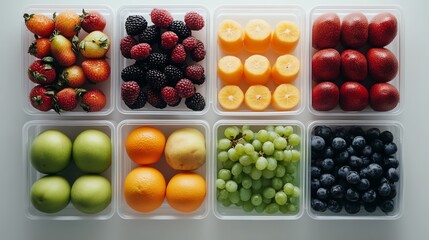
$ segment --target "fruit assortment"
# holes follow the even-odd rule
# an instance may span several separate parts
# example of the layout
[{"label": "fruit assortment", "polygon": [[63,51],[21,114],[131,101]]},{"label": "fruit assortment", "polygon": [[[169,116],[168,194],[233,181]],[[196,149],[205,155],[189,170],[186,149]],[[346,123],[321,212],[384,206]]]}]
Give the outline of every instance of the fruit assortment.
[{"label": "fruit assortment", "polygon": [[217,199],[224,207],[239,206],[246,212],[256,211],[258,213],[275,214],[281,212],[281,214],[296,214],[300,208],[301,191],[300,187],[301,149],[301,138],[295,127],[290,125],[284,126],[280,125],[276,126],[234,126],[226,125],[222,133],[218,136],[217,145],[216,193]]},{"label": "fruit assortment", "polygon": [[396,108],[400,99],[400,94],[396,85],[389,83],[398,76],[399,63],[397,57],[388,47],[397,36],[398,32],[398,21],[393,14],[386,12],[381,12],[369,19],[364,13],[356,11],[345,15],[342,20],[337,13],[330,12],[322,14],[315,19],[312,25],[312,37],[311,42],[313,49],[311,68],[313,82],[311,107],[317,111],[332,111],[339,106],[342,111],[362,111],[370,107],[373,111],[383,112],[390,111]]},{"label": "fruit assortment", "polygon": [[[294,22],[288,21],[278,21],[273,30],[268,22],[263,19],[255,18],[247,21],[244,27],[238,22],[232,19],[223,19],[219,24],[217,28],[217,42],[221,53],[217,63],[217,72],[220,83],[217,98],[218,102],[222,109],[227,111],[240,110],[243,102],[249,110],[258,112],[266,110],[271,106],[276,110],[281,111],[289,111],[295,109],[300,101],[300,90],[293,84],[300,71],[300,62],[298,58],[292,54],[297,46],[300,38],[300,31],[298,27]],[[277,57],[270,61],[268,52],[271,46]],[[243,57],[242,49],[249,56]],[[276,86],[271,86],[271,80]],[[243,89],[247,90],[243,94]]]},{"label": "fruit assortment", "polygon": [[34,108],[44,112],[54,110],[58,113],[75,110],[79,105],[85,112],[99,112],[107,105],[107,98],[100,86],[108,82],[111,71],[110,64],[106,59],[106,55],[110,48],[110,37],[103,31],[106,26],[106,19],[100,12],[82,10],[81,15],[71,10],[63,10],[53,14],[53,18],[38,13],[24,14],[25,25],[29,32],[33,33],[35,38],[28,48],[32,63],[28,67],[28,79],[36,85],[29,92],[29,100]]},{"label": "fruit assortment", "polygon": [[155,8],[150,11],[149,17],[152,24],[142,15],[131,15],[126,18],[125,25],[126,35],[120,40],[120,51],[123,57],[135,61],[121,70],[121,77],[123,81],[121,85],[121,97],[126,106],[133,110],[143,108],[147,103],[157,109],[163,109],[167,107],[176,107],[183,101],[187,108],[196,111],[202,111],[206,106],[206,100],[201,93],[196,91],[196,87],[206,83],[205,69],[201,63],[206,57],[206,47],[202,41],[191,34],[202,29],[206,26],[203,16],[194,11],[188,11],[182,19],[174,19],[171,13],[165,9]]}]

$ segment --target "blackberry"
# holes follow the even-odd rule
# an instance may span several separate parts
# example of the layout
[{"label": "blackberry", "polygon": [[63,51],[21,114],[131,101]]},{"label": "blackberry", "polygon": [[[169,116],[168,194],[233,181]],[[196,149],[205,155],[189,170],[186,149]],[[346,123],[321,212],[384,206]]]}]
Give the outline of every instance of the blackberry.
[{"label": "blackberry", "polygon": [[149,66],[147,61],[145,60],[141,60],[143,61],[137,61],[133,64],[145,73],[149,70]]},{"label": "blackberry", "polygon": [[204,83],[206,78],[205,79],[205,75],[203,75],[200,79],[196,80],[192,80],[193,83],[197,85],[200,85]]},{"label": "blackberry", "polygon": [[152,88],[148,87],[147,86],[144,90],[146,94],[147,100],[148,103],[154,107],[160,109],[167,107],[167,103],[163,100],[161,96],[160,91],[157,91]]},{"label": "blackberry", "polygon": [[169,86],[175,86],[178,81],[183,78],[183,71],[177,67],[172,65],[167,65],[164,69],[164,73],[166,77]]},{"label": "blackberry", "polygon": [[160,38],[160,28],[159,28],[154,25],[150,25],[152,26],[148,26],[142,33],[138,35],[139,43],[147,43],[152,44],[157,43],[157,42]]},{"label": "blackberry", "polygon": [[147,27],[147,22],[145,18],[143,16],[139,15],[132,15],[128,17],[127,18],[125,24],[125,28],[128,35],[135,36],[141,34]]},{"label": "blackberry", "polygon": [[167,64],[167,56],[166,54],[158,53],[151,53],[147,59],[149,68],[151,69],[164,70],[164,69]]},{"label": "blackberry", "polygon": [[134,64],[126,67],[121,71],[121,76],[122,80],[126,82],[129,81],[135,81],[140,84],[144,82],[145,78],[145,72],[139,68],[139,67]]},{"label": "blackberry", "polygon": [[150,86],[151,86],[156,90],[160,90],[164,87],[167,86],[167,79],[164,73],[161,72],[157,70],[149,70],[146,75],[146,80]]},{"label": "blackberry", "polygon": [[203,96],[199,93],[195,93],[194,95],[188,98],[186,98],[185,103],[186,106],[190,109],[194,111],[202,111],[205,107],[206,104]]},{"label": "blackberry", "polygon": [[147,99],[145,91],[142,89],[140,89],[140,92],[138,97],[135,102],[131,105],[126,105],[131,109],[139,109],[144,107],[147,101]]},{"label": "blackberry", "polygon": [[186,26],[184,22],[179,20],[175,20],[170,24],[169,29],[169,30],[174,32],[175,33],[176,33],[179,38],[179,41],[181,41],[188,37],[192,34],[190,29]]}]

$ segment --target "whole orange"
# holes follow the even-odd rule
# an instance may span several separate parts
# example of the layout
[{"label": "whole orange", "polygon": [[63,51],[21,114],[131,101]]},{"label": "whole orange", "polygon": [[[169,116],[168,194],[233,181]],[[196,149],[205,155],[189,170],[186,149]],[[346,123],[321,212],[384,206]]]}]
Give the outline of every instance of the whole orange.
[{"label": "whole orange", "polygon": [[170,180],[167,186],[166,193],[166,198],[170,206],[178,211],[183,212],[191,212],[197,210],[201,206],[204,201],[206,193],[206,183],[204,178],[200,175],[196,173],[190,172],[182,172],[173,176]]},{"label": "whole orange", "polygon": [[159,129],[152,127],[140,127],[135,129],[127,136],[125,144],[126,151],[131,160],[137,163],[143,165],[151,164],[156,162],[160,159],[163,154],[164,149],[166,141],[165,135]]},{"label": "whole orange", "polygon": [[145,166],[141,166],[136,168],[129,172],[124,182],[124,193],[125,199],[128,205],[135,210],[141,212],[150,212],[155,210],[161,206],[163,202],[165,197],[166,185],[165,179],[161,172],[154,168]]}]

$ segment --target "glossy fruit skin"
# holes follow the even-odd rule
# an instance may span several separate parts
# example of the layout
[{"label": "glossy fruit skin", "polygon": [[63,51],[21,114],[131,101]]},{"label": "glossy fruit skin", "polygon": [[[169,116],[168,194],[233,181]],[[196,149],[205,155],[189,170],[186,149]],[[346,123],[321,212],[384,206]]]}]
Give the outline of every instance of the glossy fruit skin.
[{"label": "glossy fruit skin", "polygon": [[55,28],[55,24],[53,20],[46,16],[39,14],[24,14],[25,24],[28,30],[33,33],[41,37],[45,38],[49,38],[52,33],[53,33]]},{"label": "glossy fruit skin", "polygon": [[110,47],[110,39],[106,34],[102,32],[97,30],[90,33],[79,43],[79,50],[82,55],[87,58],[103,58],[106,54],[108,51]]},{"label": "glossy fruit skin", "polygon": [[111,184],[109,180],[102,176],[98,175],[83,175],[76,179],[71,188],[71,201],[74,207],[80,211],[84,213],[90,214],[94,214],[103,211],[111,202],[112,197],[112,193]]},{"label": "glossy fruit skin", "polygon": [[336,47],[340,40],[341,34],[341,24],[340,19],[337,14],[333,13],[327,13],[320,16],[314,21],[312,29],[312,47],[316,49],[332,48]]},{"label": "glossy fruit skin", "polygon": [[400,95],[398,90],[392,85],[388,83],[378,83],[373,85],[370,89],[369,94],[370,104],[371,108],[375,110],[376,111],[389,111],[395,108],[398,104],[400,99]]},{"label": "glossy fruit skin", "polygon": [[38,210],[42,212],[49,213],[55,213],[60,211],[66,207],[70,201],[70,185],[64,177],[58,176],[52,176],[48,175],[48,176],[43,177],[38,180],[34,182],[31,188],[30,194],[32,205]]},{"label": "glossy fruit skin", "polygon": [[106,97],[104,93],[99,89],[92,89],[82,94],[80,105],[85,111],[90,112],[97,112],[102,110],[106,105]]},{"label": "glossy fruit skin", "polygon": [[368,21],[366,17],[363,13],[359,12],[355,12],[349,14],[344,17],[341,23],[341,41],[344,46],[350,48],[357,49],[363,47],[367,43],[368,37]]},{"label": "glossy fruit skin", "polygon": [[78,102],[78,97],[75,89],[73,88],[68,87],[61,90],[57,93],[55,95],[55,107],[54,107],[56,112],[59,113],[62,111],[70,111],[74,110],[77,106]]},{"label": "glossy fruit skin", "polygon": [[73,11],[67,10],[66,10],[54,15],[55,27],[56,31],[57,30],[64,36],[67,38],[71,38],[76,35],[78,35],[79,32],[81,28],[80,24],[81,20],[79,15]]},{"label": "glossy fruit skin", "polygon": [[312,106],[315,110],[320,111],[329,111],[333,109],[338,105],[339,101],[339,95],[340,95],[338,86],[335,84],[331,82],[321,82],[312,88]]},{"label": "glossy fruit skin", "polygon": [[386,13],[381,13],[377,15],[370,21],[369,25],[368,34],[369,32],[368,39],[369,43],[374,47],[383,47],[391,43],[396,36],[398,31],[398,25],[396,17],[393,14],[385,12]]},{"label": "glossy fruit skin", "polygon": [[74,51],[73,50],[72,42],[62,35],[58,34],[54,34],[51,38],[51,51],[52,55],[55,59],[58,65],[65,67],[71,66],[72,65],[76,63],[77,57]]},{"label": "glossy fruit skin", "polygon": [[52,109],[54,105],[53,95],[48,94],[48,90],[44,87],[40,85],[36,85],[38,86],[33,87],[29,94],[29,98],[32,106],[37,109],[41,111],[48,111]]},{"label": "glossy fruit skin", "polygon": [[167,186],[166,191],[166,197],[167,201],[171,207],[181,212],[192,212],[196,210],[203,204],[206,194],[206,183],[203,177],[197,173],[187,172],[182,172],[173,176],[170,180]]},{"label": "glossy fruit skin", "polygon": [[375,82],[387,82],[395,78],[398,72],[399,65],[398,61],[396,57],[390,50],[383,48],[372,48],[366,53],[366,57],[368,62],[368,70],[371,77]]},{"label": "glossy fruit skin", "polygon": [[74,140],[72,149],[73,159],[76,165],[79,169],[85,173],[101,173],[108,169],[111,165],[112,151],[112,146],[110,138],[105,133],[98,130],[85,130],[78,135]]},{"label": "glossy fruit skin", "polygon": [[65,68],[61,73],[59,79],[59,85],[64,86],[68,86],[73,88],[77,88],[81,87],[85,84],[86,80],[86,76],[85,76],[81,67],[77,65],[72,65],[72,66]]},{"label": "glossy fruit skin", "polygon": [[102,14],[100,12],[94,11],[85,12],[83,9],[83,13],[81,17],[83,18],[81,24],[82,29],[88,33],[98,30],[99,31],[103,31],[106,25],[106,20]]},{"label": "glossy fruit skin", "polygon": [[53,83],[56,79],[57,74],[55,69],[53,65],[42,60],[36,60],[29,66],[27,75],[30,80],[35,83],[43,85],[47,85]]},{"label": "glossy fruit skin", "polygon": [[344,50],[341,54],[341,66],[342,72],[346,80],[352,81],[356,81],[361,82],[365,80],[367,76],[368,72],[368,66],[367,61],[365,55],[364,55],[358,51],[349,49],[350,50]]},{"label": "glossy fruit skin", "polygon": [[51,44],[49,39],[47,38],[39,38],[34,41],[31,44],[27,52],[37,58],[42,59],[45,57],[49,56],[51,53],[50,46]]},{"label": "glossy fruit skin", "polygon": [[368,90],[362,85],[356,82],[344,82],[340,88],[340,107],[345,111],[361,111],[365,109],[368,105],[369,95]]},{"label": "glossy fruit skin", "polygon": [[312,60],[312,74],[313,78],[317,81],[332,81],[339,77],[341,70],[341,56],[337,50],[332,48],[329,48],[318,51],[313,55]]},{"label": "glossy fruit skin", "polygon": [[108,62],[106,60],[102,59],[87,59],[82,62],[82,68],[88,80],[92,82],[93,83],[100,83],[105,81],[109,78],[110,74],[110,66]]}]

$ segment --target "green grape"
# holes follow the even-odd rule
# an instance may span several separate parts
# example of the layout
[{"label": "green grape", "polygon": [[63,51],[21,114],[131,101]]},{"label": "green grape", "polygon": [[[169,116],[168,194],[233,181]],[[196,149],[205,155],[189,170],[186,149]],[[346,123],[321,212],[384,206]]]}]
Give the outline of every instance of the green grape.
[{"label": "green grape", "polygon": [[276,126],[274,130],[279,136],[284,136],[285,132],[285,128],[283,126],[279,125],[280,126]]},{"label": "green grape", "polygon": [[250,176],[253,180],[257,180],[260,179],[262,175],[262,171],[257,169],[256,167],[253,167],[251,173],[250,172]]},{"label": "green grape", "polygon": [[216,187],[219,189],[224,189],[225,187],[225,183],[226,183],[224,179],[222,179],[218,178],[216,181]]},{"label": "green grape", "polygon": [[223,180],[226,181],[231,179],[231,173],[229,169],[220,169],[218,172],[217,178],[218,176],[218,178]]},{"label": "green grape", "polygon": [[290,197],[289,200],[290,203],[297,205],[299,204],[299,198],[295,197]]},{"label": "green grape", "polygon": [[292,161],[292,151],[289,149],[285,150],[284,151],[284,162],[287,163]]},{"label": "green grape", "polygon": [[245,143],[244,146],[244,153],[249,155],[253,153],[255,151],[254,146],[250,143]]},{"label": "green grape", "polygon": [[229,207],[233,204],[232,203],[229,199],[230,198],[226,199],[225,199],[221,201],[222,205],[225,207]]},{"label": "green grape", "polygon": [[279,137],[280,137],[276,132],[272,131],[271,132],[270,130],[269,135],[268,141],[274,142],[275,139]]},{"label": "green grape", "polygon": [[233,180],[238,184],[241,184],[243,177],[243,176],[241,173],[240,175],[234,176],[233,174],[232,179]]},{"label": "green grape", "polygon": [[231,180],[227,180],[229,181],[226,181],[225,188],[228,192],[233,193],[231,192],[236,192],[238,187],[238,185],[235,181]]},{"label": "green grape", "polygon": [[294,174],[296,171],[296,166],[293,164],[291,164],[287,166],[286,171],[288,174]]},{"label": "green grape", "polygon": [[[252,167],[251,165],[243,165],[243,163],[239,160],[240,162],[243,166],[243,171],[242,169],[243,173],[247,174],[247,175],[251,173]],[[241,157],[240,158],[241,160]]]},{"label": "green grape", "polygon": [[219,140],[218,143],[218,149],[221,150],[229,150],[227,149],[231,148],[232,144],[231,140],[224,138],[223,138]]},{"label": "green grape", "polygon": [[296,186],[294,186],[294,188],[292,196],[293,197],[299,198],[301,194],[300,188]]},{"label": "green grape", "polygon": [[266,205],[266,203],[262,202],[260,205],[256,206],[255,207],[255,211],[258,213],[263,213],[265,209]]},{"label": "green grape", "polygon": [[289,137],[292,133],[293,135],[294,130],[292,126],[285,126],[284,129],[284,137]]},{"label": "green grape", "polygon": [[283,187],[283,191],[289,196],[292,196],[294,192],[294,186],[293,184],[288,182],[289,183],[285,183]]},{"label": "green grape", "polygon": [[271,141],[267,141],[263,143],[262,147],[262,151],[263,151],[265,155],[270,156],[274,153],[274,145]]},{"label": "green grape", "polygon": [[287,147],[287,143],[288,144],[286,139],[282,137],[279,137],[275,138],[273,142],[274,146],[275,149],[278,150],[283,150]]},{"label": "green grape", "polygon": [[253,162],[251,158],[252,157],[250,157],[247,155],[244,155],[240,156],[239,160],[238,160],[241,165],[244,166],[250,166]]},{"label": "green grape", "polygon": [[242,179],[242,180],[241,184],[243,188],[248,189],[250,189],[252,186],[253,181],[252,180],[249,176],[244,176]]},{"label": "green grape", "polygon": [[275,176],[280,178],[284,176],[286,172],[286,168],[282,165],[278,165],[275,171]]},{"label": "green grape", "polygon": [[298,212],[299,208],[297,205],[293,204],[287,204],[288,210],[288,212],[293,213]]},{"label": "green grape", "polygon": [[262,144],[260,140],[256,139],[252,141],[252,145],[253,145],[255,151],[260,151],[262,148]]},{"label": "green grape", "polygon": [[262,187],[264,188],[271,187],[272,183],[271,179],[265,178],[261,178],[262,183]]},{"label": "green grape", "polygon": [[263,194],[262,194],[264,198],[266,198],[270,199],[274,198],[276,191],[275,189],[271,187],[268,187],[263,190]]},{"label": "green grape", "polygon": [[258,152],[254,152],[250,155],[249,155],[252,161],[252,163],[256,163],[256,162],[259,157],[259,156]]},{"label": "green grape", "polygon": [[234,191],[236,192],[230,192],[229,195],[229,199],[232,203],[237,204],[239,201],[240,203],[240,195],[238,191]]},{"label": "green grape", "polygon": [[274,214],[278,212],[279,210],[279,205],[275,203],[272,203],[268,204],[265,208],[265,212],[269,214]]},{"label": "green grape", "polygon": [[237,143],[234,148],[235,148],[237,154],[240,156],[244,154],[244,145],[240,143]]},{"label": "green grape", "polygon": [[229,192],[224,189],[222,189],[221,191],[220,189],[218,196],[218,200],[224,200],[229,198]]},{"label": "green grape", "polygon": [[282,179],[284,183],[293,183],[294,179],[294,177],[292,175],[288,174],[286,174]]},{"label": "green grape", "polygon": [[254,210],[254,206],[248,201],[246,202],[244,202],[242,207],[245,212],[252,212]]},{"label": "green grape", "polygon": [[224,133],[225,137],[231,140],[235,139],[239,134],[239,129],[235,127],[227,127],[224,131]]},{"label": "green grape", "polygon": [[273,156],[275,160],[279,161],[283,161],[284,159],[284,152],[281,150],[275,150]]},{"label": "green grape", "polygon": [[222,163],[223,168],[229,169],[233,168],[231,167],[236,163],[228,159],[227,161],[223,162]]},{"label": "green grape", "polygon": [[294,133],[292,134],[288,137],[288,141],[290,145],[294,147],[299,145],[300,143],[300,136],[297,134]]},{"label": "green grape", "polygon": [[262,172],[262,177],[265,179],[271,179],[275,176],[275,172],[267,169],[264,169]]},{"label": "green grape", "polygon": [[243,203],[240,199],[237,203],[235,203],[236,206],[240,206],[239,207],[243,205]]},{"label": "green grape", "polygon": [[237,176],[241,174],[242,172],[243,167],[240,163],[236,163],[232,166],[231,170],[231,174],[235,176]]},{"label": "green grape", "polygon": [[254,139],[254,135],[255,135],[253,131],[249,129],[245,129],[247,130],[243,130],[242,135],[243,139],[248,142],[250,142]]},{"label": "green grape", "polygon": [[239,155],[236,151],[235,148],[230,148],[228,151],[228,156],[231,161],[238,161],[239,157]]},{"label": "green grape", "polygon": [[228,160],[229,159],[228,154],[226,151],[222,151],[218,153],[217,157],[220,162],[224,162]]},{"label": "green grape", "polygon": [[291,205],[287,203],[283,205],[281,205],[280,204],[279,209],[281,213],[285,214],[289,213],[289,207],[287,206]]},{"label": "green grape", "polygon": [[[269,136],[269,134],[267,130],[263,129],[262,129],[258,131],[256,138],[256,140],[258,140],[262,143],[266,142],[268,140]],[[256,150],[256,147],[255,148]]]},{"label": "green grape", "polygon": [[297,150],[294,149],[290,152],[292,152],[292,157],[291,161],[293,162],[297,162],[300,161],[301,157],[301,153]]},{"label": "green grape", "polygon": [[249,201],[251,197],[252,193],[250,189],[241,188],[239,191],[240,195],[241,202],[242,201]]},{"label": "green grape", "polygon": [[282,191],[278,191],[275,195],[275,202],[279,205],[285,205],[287,202],[287,195]]},{"label": "green grape", "polygon": [[272,171],[276,169],[277,167],[277,161],[276,159],[272,157],[268,157],[267,160],[268,161],[267,168],[265,169]]},{"label": "green grape", "polygon": [[266,127],[265,125],[265,130],[269,131],[267,132],[274,131],[275,127],[272,125],[267,125]]},{"label": "green grape", "polygon": [[263,201],[262,202],[262,198],[261,194],[253,194],[251,197],[250,201],[252,204],[252,205],[256,207],[256,206],[260,206],[261,205]]},{"label": "green grape", "polygon": [[259,157],[256,162],[255,165],[256,169],[261,170],[261,171],[265,169],[266,168],[268,164],[268,160],[264,157]]},{"label": "green grape", "polygon": [[281,178],[275,177],[274,179],[273,177],[271,181],[273,182],[271,184],[273,188],[277,191],[281,190],[283,187],[283,182]]},{"label": "green grape", "polygon": [[259,180],[253,180],[252,183],[252,189],[255,193],[255,191],[259,191],[262,187],[262,180],[258,179]]},{"label": "green grape", "polygon": [[263,203],[268,204],[270,204],[272,201],[272,199],[263,197]]},{"label": "green grape", "polygon": [[250,128],[250,126],[248,125],[244,125],[241,127],[241,131],[244,132],[245,130],[249,130]]}]

